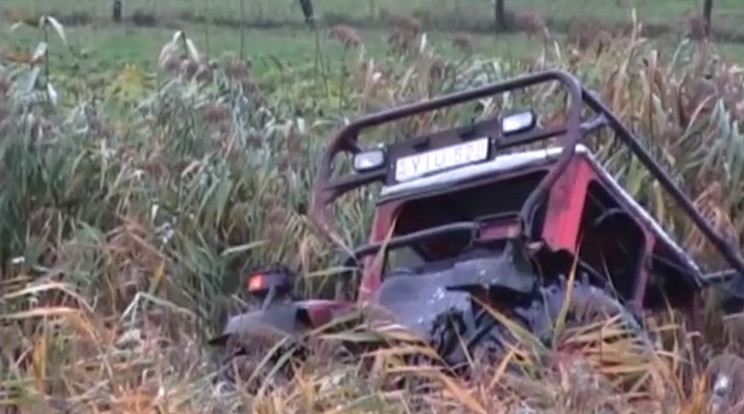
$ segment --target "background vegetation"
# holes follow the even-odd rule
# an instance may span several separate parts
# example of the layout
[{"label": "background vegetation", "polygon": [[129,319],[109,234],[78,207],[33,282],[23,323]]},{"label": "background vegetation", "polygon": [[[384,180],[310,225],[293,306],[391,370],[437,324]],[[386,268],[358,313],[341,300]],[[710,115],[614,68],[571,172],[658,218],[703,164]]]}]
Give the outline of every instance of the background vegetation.
[{"label": "background vegetation", "polygon": [[[700,38],[684,13],[695,5],[669,1],[639,2],[635,13],[624,5],[571,2],[622,24],[619,32],[610,25],[576,25],[570,9],[553,2],[532,2],[547,25],[526,24],[519,32],[495,35],[486,32],[486,2],[367,2],[365,8],[318,1],[326,20],[317,33],[302,26],[293,2],[270,1],[247,4],[192,2],[127,2],[123,25],[109,23],[107,6],[81,1],[50,8],[48,3],[4,1],[6,20],[0,40],[0,261],[3,270],[0,280],[0,404],[9,412],[414,412],[709,412],[711,399],[701,361],[689,361],[690,334],[673,315],[654,315],[652,329],[679,333],[668,341],[641,348],[629,341],[599,344],[587,330],[558,332],[554,345],[546,349],[524,334],[508,359],[519,357],[522,375],[507,373],[502,365],[478,367],[476,378],[450,379],[423,365],[408,366],[393,352],[378,355],[372,378],[358,375],[358,364],[329,357],[319,348],[299,379],[255,396],[215,383],[216,357],[203,343],[239,305],[239,269],[283,260],[298,270],[307,281],[331,274],[333,248],[316,234],[304,217],[317,154],[335,127],[361,113],[546,68],[563,68],[578,75],[605,100],[693,197],[707,218],[738,245],[742,237],[744,138],[739,131],[744,110],[744,93],[737,46]],[[607,138],[593,145],[610,170],[692,252],[713,269],[722,265],[639,165]],[[476,114],[482,118],[516,105],[538,107],[543,123],[562,119],[562,98],[549,86],[455,110],[436,118],[416,118],[369,134],[369,143],[438,127]],[[740,351],[736,318],[721,322],[713,300],[706,306],[705,356]],[[359,242],[369,221],[371,201],[364,194],[344,201],[337,212],[348,243]],[[430,388],[394,390],[386,385],[401,374],[425,377],[433,382]],[[637,16],[645,14],[651,27],[665,24],[676,30],[647,39]],[[713,362],[740,373],[730,399],[738,399],[744,371],[726,356]],[[605,339],[619,332],[614,320],[596,324]],[[723,0],[716,6],[722,20],[739,9]],[[391,24],[392,16],[417,18],[423,30],[409,31],[411,19]]]}]

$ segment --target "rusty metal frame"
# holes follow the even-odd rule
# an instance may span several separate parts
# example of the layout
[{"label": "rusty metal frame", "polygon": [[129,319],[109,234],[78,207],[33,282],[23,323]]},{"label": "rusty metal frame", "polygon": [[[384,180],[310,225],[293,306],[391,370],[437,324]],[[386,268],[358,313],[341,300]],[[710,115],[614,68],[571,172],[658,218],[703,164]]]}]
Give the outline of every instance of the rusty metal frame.
[{"label": "rusty metal frame", "polygon": [[[342,152],[356,154],[362,150],[358,145],[358,136],[363,130],[416,115],[479,99],[552,81],[557,81],[568,90],[570,101],[568,119],[562,127],[553,127],[547,134],[545,129],[538,129],[524,134],[515,145],[542,140],[560,136],[563,149],[558,160],[527,200],[520,214],[524,224],[529,226],[529,217],[555,181],[568,165],[575,152],[577,144],[581,144],[588,133],[602,126],[609,126],[615,134],[632,152],[658,181],[679,207],[693,222],[726,260],[733,269],[727,273],[728,278],[744,274],[744,260],[730,243],[714,229],[697,210],[691,200],[643,147],[639,140],[593,92],[585,88],[575,76],[565,71],[551,70],[517,77],[477,88],[400,106],[361,117],[342,128],[333,138],[321,156],[311,197],[309,217],[327,237],[336,242],[342,242],[330,214],[330,204],[350,190],[385,180],[386,171],[378,171],[348,175],[334,178],[332,165],[336,156]],[[581,112],[586,104],[597,116],[583,123]],[[725,279],[717,275],[717,282]],[[528,228],[524,235],[531,236]]]}]

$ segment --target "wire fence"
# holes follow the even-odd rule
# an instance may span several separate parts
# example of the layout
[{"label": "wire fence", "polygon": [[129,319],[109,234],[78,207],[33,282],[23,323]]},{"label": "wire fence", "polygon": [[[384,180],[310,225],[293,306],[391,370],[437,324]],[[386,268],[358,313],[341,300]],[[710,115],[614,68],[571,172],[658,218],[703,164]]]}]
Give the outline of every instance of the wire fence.
[{"label": "wire fence", "polygon": [[[426,23],[435,23],[437,29],[476,30],[493,29],[495,24],[495,0],[314,0],[313,5],[317,15],[332,23],[343,20],[363,24],[384,23],[391,15],[413,16]],[[555,27],[567,27],[571,21],[579,19],[596,19],[612,23],[627,21],[633,8],[641,21],[653,26],[665,26],[668,30],[682,29],[688,25],[693,14],[702,10],[701,0],[504,0],[507,12],[516,15],[532,13]],[[161,19],[178,18],[212,19],[216,22],[233,22],[237,24],[303,23],[302,9],[296,0],[122,0],[124,17],[149,16]],[[53,2],[46,0],[4,0],[4,9],[37,13],[53,12],[59,15],[84,14],[91,16],[105,17],[111,15],[113,0],[64,0]],[[744,18],[744,8],[739,0],[716,0],[714,12],[714,28],[728,26],[734,31],[744,32],[736,27]]]}]

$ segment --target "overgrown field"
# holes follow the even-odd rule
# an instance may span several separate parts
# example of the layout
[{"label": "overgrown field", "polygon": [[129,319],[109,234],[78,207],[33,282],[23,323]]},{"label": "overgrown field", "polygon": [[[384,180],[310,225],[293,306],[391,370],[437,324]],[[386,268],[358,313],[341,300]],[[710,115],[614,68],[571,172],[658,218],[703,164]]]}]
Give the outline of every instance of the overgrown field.
[{"label": "overgrown field", "polygon": [[[161,35],[156,73],[133,64],[103,72],[96,57],[67,56],[64,64],[45,59],[47,49],[27,40],[18,51],[4,53],[0,62],[0,330],[0,404],[9,412],[310,413],[504,412],[541,413],[710,413],[704,366],[712,356],[740,352],[740,324],[735,317],[722,323],[714,297],[706,303],[703,362],[688,358],[692,337],[674,314],[652,316],[649,329],[667,333],[670,340],[641,347],[631,340],[608,341],[623,332],[614,319],[579,330],[556,330],[554,343],[548,348],[522,332],[506,360],[522,367],[520,375],[476,362],[475,378],[449,378],[427,365],[405,365],[400,347],[378,355],[370,375],[362,374],[358,364],[329,356],[320,346],[296,380],[253,396],[215,382],[218,357],[203,344],[240,305],[240,269],[285,261],[307,281],[320,281],[334,274],[334,248],[310,226],[305,215],[318,152],[336,127],[358,114],[547,68],[567,69],[584,79],[642,139],[718,229],[739,244],[744,233],[744,137],[740,132],[744,111],[744,78],[738,65],[721,57],[714,43],[686,40],[663,52],[641,38],[636,23],[626,35],[613,39],[599,55],[590,48],[580,51],[562,42],[544,44],[531,59],[510,59],[483,52],[455,56],[441,52],[420,35],[400,54],[339,47],[337,55],[315,48],[304,66],[277,60],[259,75],[235,53],[206,63],[202,41],[190,47],[170,33]],[[722,266],[691,226],[641,167],[607,137],[592,145],[607,166],[689,250],[712,268]],[[368,143],[444,127],[446,123],[481,118],[518,106],[536,107],[544,122],[561,120],[563,97],[547,87],[400,123],[369,134]],[[372,201],[363,194],[345,199],[337,214],[348,244],[360,243],[370,219]],[[69,31],[50,23],[37,30],[36,39],[55,39],[49,51],[62,56]],[[394,388],[389,385],[403,375],[429,380],[428,388]],[[728,397],[740,400],[744,366]],[[724,356],[717,365],[737,370],[737,365]],[[347,340],[361,340],[362,332],[348,333]]]}]

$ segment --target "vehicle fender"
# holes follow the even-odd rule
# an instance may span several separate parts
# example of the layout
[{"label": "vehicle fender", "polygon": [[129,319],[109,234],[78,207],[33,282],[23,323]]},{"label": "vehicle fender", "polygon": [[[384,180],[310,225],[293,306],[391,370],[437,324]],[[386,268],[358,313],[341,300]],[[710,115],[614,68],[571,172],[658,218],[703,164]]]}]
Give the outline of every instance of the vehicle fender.
[{"label": "vehicle fender", "polygon": [[297,337],[308,333],[313,329],[330,321],[349,307],[350,303],[328,300],[310,300],[294,302],[274,304],[264,309],[246,312],[230,317],[221,333],[207,341],[212,346],[224,346],[230,337],[245,335],[254,338],[258,337],[268,339],[280,340],[289,337]]}]

